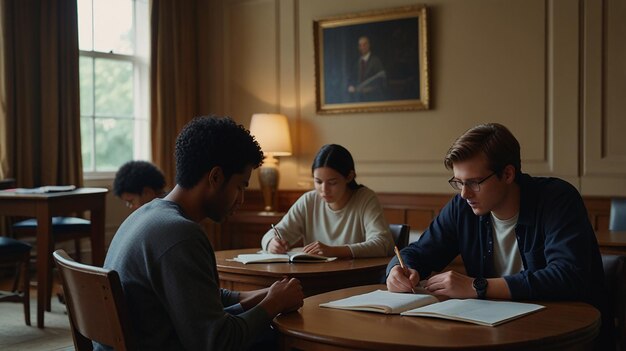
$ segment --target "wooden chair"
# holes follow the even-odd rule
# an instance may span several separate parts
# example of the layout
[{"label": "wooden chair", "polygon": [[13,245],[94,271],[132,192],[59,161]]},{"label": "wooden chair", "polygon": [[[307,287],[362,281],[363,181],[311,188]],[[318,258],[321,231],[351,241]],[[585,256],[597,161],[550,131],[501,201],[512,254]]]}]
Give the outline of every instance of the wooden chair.
[{"label": "wooden chair", "polygon": [[[16,266],[16,275],[11,292],[0,292],[0,302],[21,302],[24,307],[24,315],[26,325],[30,326],[30,296],[29,292],[30,288],[29,266],[31,247],[30,245],[11,238],[0,236],[0,264],[12,264]],[[20,292],[18,289],[20,279],[22,283]]]},{"label": "wooden chair", "polygon": [[610,218],[609,223],[609,231],[626,231],[626,198],[615,198],[611,200]]},{"label": "wooden chair", "polygon": [[52,255],[59,271],[63,286],[73,339],[77,351],[92,350],[92,340],[110,346],[119,351],[131,350],[133,341],[130,331],[130,321],[118,273],[114,271],[74,262],[64,250],[56,250]]},{"label": "wooden chair", "polygon": [[615,342],[617,346],[617,350],[626,350],[626,256],[620,255],[602,254],[603,265],[605,276],[605,280],[609,294],[609,305],[614,314],[615,322]]},{"label": "wooden chair", "polygon": [[406,224],[390,224],[389,229],[392,235],[395,244],[398,248],[400,250],[408,245],[410,230],[410,226]]},{"label": "wooden chair", "polygon": [[[77,217],[52,217],[51,221],[52,227],[52,251],[56,243],[70,241],[74,241],[74,256],[77,261],[81,261],[81,249],[80,240],[83,238],[90,238],[91,232],[91,223],[89,220]],[[11,232],[14,238],[29,241],[25,238],[31,238],[31,244],[36,243],[37,220],[34,218],[30,218],[13,223],[11,227]],[[46,310],[50,311],[51,304],[50,303],[52,292],[52,271],[53,265],[50,263],[50,269],[47,274],[48,280],[48,289],[46,299]]]}]

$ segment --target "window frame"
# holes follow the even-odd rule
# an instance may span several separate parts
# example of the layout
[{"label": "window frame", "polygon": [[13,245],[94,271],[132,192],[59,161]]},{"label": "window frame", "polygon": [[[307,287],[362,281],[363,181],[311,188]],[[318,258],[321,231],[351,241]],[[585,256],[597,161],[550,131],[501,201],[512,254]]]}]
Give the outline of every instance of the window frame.
[{"label": "window frame", "polygon": [[[137,3],[143,0],[132,0],[133,26],[131,33],[134,54],[118,54],[111,52],[94,51],[92,48],[96,47],[93,6],[94,0],[90,0],[92,5],[91,35],[92,50],[79,50],[79,59],[85,57],[90,59],[92,66],[91,73],[93,110],[88,113],[80,112],[80,124],[89,119],[90,127],[92,131],[91,140],[88,141],[92,158],[91,163],[87,168],[83,161],[83,179],[106,179],[113,178],[117,170],[98,170],[96,162],[96,120],[101,119],[109,119],[132,120],[133,126],[132,138],[133,142],[133,159],[151,160],[151,146],[150,133],[151,125],[149,95],[150,91],[149,48],[145,50],[145,55],[139,53],[138,42],[142,40],[149,40],[149,14],[147,10],[142,18],[138,18]],[[131,117],[100,115],[95,112],[96,94],[95,86],[96,78],[95,64],[97,59],[103,59],[128,62],[132,65],[133,75],[133,112]],[[81,150],[87,141],[83,139],[81,131]],[[146,29],[138,29],[138,25],[145,25]],[[138,38],[141,32],[146,38]],[[137,127],[143,124],[145,131]]]}]

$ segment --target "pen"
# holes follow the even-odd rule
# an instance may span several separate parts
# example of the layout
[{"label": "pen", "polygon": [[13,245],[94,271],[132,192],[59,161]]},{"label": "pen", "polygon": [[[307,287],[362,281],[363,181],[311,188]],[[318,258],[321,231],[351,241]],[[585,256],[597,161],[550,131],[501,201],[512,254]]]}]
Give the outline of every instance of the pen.
[{"label": "pen", "polygon": [[276,227],[272,224],[271,223],[271,227],[274,231],[275,235],[278,239],[283,240],[283,239],[280,233]]},{"label": "pen", "polygon": [[[398,246],[394,246],[394,251],[401,267],[406,277],[407,275],[407,278],[410,274],[404,263],[404,262],[397,247]],[[411,287],[411,291],[415,294],[416,293],[413,287]]]}]

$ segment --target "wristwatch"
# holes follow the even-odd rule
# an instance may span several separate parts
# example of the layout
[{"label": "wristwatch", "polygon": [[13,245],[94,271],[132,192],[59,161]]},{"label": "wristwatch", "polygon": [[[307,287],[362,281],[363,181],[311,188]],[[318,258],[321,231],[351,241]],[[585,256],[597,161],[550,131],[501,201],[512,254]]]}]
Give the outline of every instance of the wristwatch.
[{"label": "wristwatch", "polygon": [[478,300],[479,299],[485,299],[486,297],[486,292],[488,284],[488,281],[484,278],[475,278],[473,281],[472,285],[475,290],[476,290]]}]

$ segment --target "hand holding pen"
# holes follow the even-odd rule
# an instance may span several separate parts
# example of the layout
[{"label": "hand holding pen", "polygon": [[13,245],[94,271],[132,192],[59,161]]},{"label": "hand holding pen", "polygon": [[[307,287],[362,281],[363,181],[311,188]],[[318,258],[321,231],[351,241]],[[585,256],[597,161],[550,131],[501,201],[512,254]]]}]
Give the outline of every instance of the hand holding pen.
[{"label": "hand holding pen", "polygon": [[399,262],[401,268],[403,272],[405,277],[409,278],[409,281],[411,285],[411,290],[413,293],[417,293],[416,292],[413,286],[412,282],[410,282],[410,272],[404,263],[404,262],[397,247],[398,246],[394,246],[394,251]]},{"label": "hand holding pen", "polygon": [[271,223],[271,227],[274,232],[274,238],[269,242],[267,250],[271,253],[286,253],[289,249],[289,242],[285,241],[283,237],[277,228],[272,224]]}]

